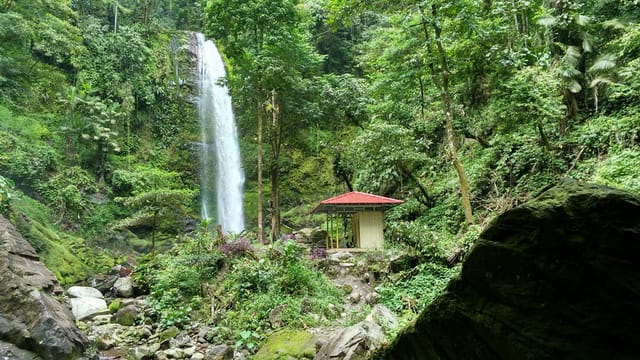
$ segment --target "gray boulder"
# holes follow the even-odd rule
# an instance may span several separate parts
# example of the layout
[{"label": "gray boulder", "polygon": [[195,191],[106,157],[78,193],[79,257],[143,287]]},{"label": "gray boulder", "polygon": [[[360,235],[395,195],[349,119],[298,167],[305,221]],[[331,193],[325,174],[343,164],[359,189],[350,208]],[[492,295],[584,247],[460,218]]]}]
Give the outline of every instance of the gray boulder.
[{"label": "gray boulder", "polygon": [[110,313],[103,295],[99,290],[91,287],[73,286],[67,290],[67,294],[71,297],[70,302],[73,314],[77,320],[86,320],[94,318],[95,316],[108,314]]},{"label": "gray boulder", "polygon": [[8,220],[0,215],[0,283],[2,287],[0,294],[0,340],[30,351],[47,360],[57,360],[76,359],[82,354],[88,345],[88,340],[76,327],[74,317],[67,305],[60,303],[55,295],[63,293],[54,274],[41,263],[33,247],[22,237]]},{"label": "gray boulder", "polygon": [[330,337],[322,346],[314,358],[316,360],[360,360],[369,359],[372,353],[377,350],[386,345],[387,341],[382,329],[378,324],[368,321],[363,321],[352,326],[339,330]]},{"label": "gray boulder", "polygon": [[5,360],[22,360],[26,359],[33,360],[41,360],[42,358],[32,352],[25,350],[21,349],[10,343],[5,343],[7,342],[0,341],[0,359]]},{"label": "gray boulder", "polygon": [[104,299],[95,298],[91,297],[83,297],[79,298],[71,298],[70,303],[72,308],[72,312],[75,318],[80,321],[94,318],[95,316],[109,314],[110,312]]},{"label": "gray boulder", "polygon": [[73,298],[78,298],[89,297],[93,298],[104,299],[104,295],[97,289],[92,287],[78,286],[71,286],[67,291],[67,295]]},{"label": "gray boulder", "polygon": [[133,282],[132,278],[127,276],[128,277],[121,277],[116,280],[113,286],[115,290],[116,296],[119,296],[127,298],[134,296],[134,291]]}]

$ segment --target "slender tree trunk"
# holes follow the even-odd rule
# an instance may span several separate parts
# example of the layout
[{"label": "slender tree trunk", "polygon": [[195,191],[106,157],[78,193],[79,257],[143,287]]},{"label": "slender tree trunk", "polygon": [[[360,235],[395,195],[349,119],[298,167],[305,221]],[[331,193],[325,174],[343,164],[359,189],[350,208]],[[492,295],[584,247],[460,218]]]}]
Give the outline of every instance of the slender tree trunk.
[{"label": "slender tree trunk", "polygon": [[[442,83],[438,86],[438,80],[433,81],[440,90],[442,99],[442,110],[444,111],[445,123],[445,137],[446,151],[458,175],[458,180],[460,184],[460,196],[462,200],[462,206],[466,223],[470,225],[474,223],[473,216],[473,210],[471,206],[471,193],[469,190],[469,181],[465,172],[456,147],[455,138],[455,132],[453,126],[453,114],[451,108],[451,96],[449,90],[449,64],[447,59],[447,55],[442,45],[442,30],[437,22],[438,12],[436,5],[431,5],[431,13],[433,17],[431,23],[435,36],[435,40],[436,48],[440,62],[440,76]],[[423,11],[423,23],[425,36],[429,41],[429,34],[425,25],[426,17]],[[436,74],[435,70],[432,66],[431,71],[435,79]]]},{"label": "slender tree trunk", "polygon": [[118,0],[114,1],[114,33],[117,33],[117,29],[118,13]]},{"label": "slender tree trunk", "polygon": [[262,168],[263,170],[262,143],[263,139],[262,136],[263,118],[261,96],[261,91],[258,89],[257,116],[257,187],[257,215],[258,229],[257,240],[261,243],[265,244],[264,233],[263,210],[263,179]]},{"label": "slender tree trunk", "polygon": [[272,121],[270,127],[270,134],[272,149],[272,161],[270,169],[271,191],[271,238],[273,242],[278,239],[280,235],[280,225],[281,221],[279,203],[279,159],[281,139],[279,112],[279,108],[276,99],[276,90],[272,90],[271,95],[271,103]]}]

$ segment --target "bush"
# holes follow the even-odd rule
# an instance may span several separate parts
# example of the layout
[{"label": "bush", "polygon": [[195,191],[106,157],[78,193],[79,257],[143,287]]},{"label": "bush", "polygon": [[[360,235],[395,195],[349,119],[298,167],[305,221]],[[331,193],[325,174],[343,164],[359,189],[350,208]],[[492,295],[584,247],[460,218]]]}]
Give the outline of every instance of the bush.
[{"label": "bush", "polygon": [[378,291],[382,303],[394,312],[403,314],[410,317],[414,316],[419,313],[441,293],[448,283],[450,279],[459,272],[459,267],[449,268],[441,265],[429,263],[424,263],[405,273],[400,273],[398,281],[392,281],[380,287]]},{"label": "bush", "polygon": [[150,289],[149,304],[153,309],[162,327],[187,325],[195,311],[201,307],[202,303],[201,296],[203,295],[202,284],[213,281],[224,263],[224,255],[217,251],[210,251],[210,243],[211,239],[206,231],[202,231],[194,238],[189,238],[183,243],[177,245],[169,252],[153,257],[149,256],[142,259],[136,271],[135,277],[142,286],[146,286]]},{"label": "bush", "polygon": [[592,180],[598,183],[614,187],[630,190],[636,193],[640,194],[640,149],[636,148],[623,149],[618,153],[611,156],[598,165]]}]

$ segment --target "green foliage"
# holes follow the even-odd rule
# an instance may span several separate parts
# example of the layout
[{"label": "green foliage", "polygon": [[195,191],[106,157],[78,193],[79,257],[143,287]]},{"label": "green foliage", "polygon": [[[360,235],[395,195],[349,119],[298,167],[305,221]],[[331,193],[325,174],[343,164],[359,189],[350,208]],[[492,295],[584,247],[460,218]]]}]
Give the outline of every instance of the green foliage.
[{"label": "green foliage", "polygon": [[108,306],[110,313],[115,313],[123,307],[122,299],[121,298],[117,298],[110,302]]},{"label": "green foliage", "polygon": [[55,152],[53,148],[43,142],[27,143],[21,140],[21,138],[8,132],[0,131],[0,171],[15,180],[17,184],[27,187],[35,187],[43,182],[46,178],[47,173],[53,169],[55,162]]},{"label": "green foliage", "polygon": [[441,293],[451,278],[459,272],[459,268],[449,268],[436,264],[424,263],[415,268],[403,273],[398,274],[398,279],[380,287],[379,292],[381,302],[390,309],[397,313],[411,316],[419,313]]},{"label": "green foliage", "polygon": [[45,197],[48,203],[58,216],[58,221],[69,222],[74,222],[91,213],[92,207],[89,197],[98,191],[98,187],[93,177],[85,170],[79,167],[75,166],[64,169],[50,178],[39,190]]},{"label": "green foliage", "polygon": [[115,191],[124,196],[116,197],[115,201],[122,204],[131,211],[131,215],[119,220],[111,226],[115,229],[142,227],[149,227],[152,232],[152,248],[155,248],[155,236],[157,230],[175,233],[180,229],[179,224],[188,215],[190,206],[195,193],[193,190],[182,187],[178,173],[144,165],[136,165],[130,170],[121,169],[114,171],[112,181]]},{"label": "green foliage", "polygon": [[262,334],[269,326],[269,312],[278,306],[283,308],[279,316],[282,326],[300,327],[317,325],[323,315],[330,319],[337,316],[329,310],[328,304],[341,304],[341,291],[331,284],[324,275],[311,269],[303,260],[300,246],[291,240],[270,245],[266,258],[257,259],[243,258],[232,264],[221,286],[221,292],[227,295],[227,301],[234,306],[226,315],[223,323],[235,330],[235,339],[239,336],[241,331],[254,331]]},{"label": "green foliage", "polygon": [[169,252],[161,254],[155,257],[148,256],[142,260],[136,271],[135,275],[140,284],[149,286],[150,294],[148,301],[160,323],[161,327],[178,326],[186,325],[195,311],[200,309],[202,302],[202,284],[213,281],[223,264],[223,255],[219,252],[211,250],[212,237],[205,231],[201,231],[195,238],[189,238],[184,242],[176,246]]},{"label": "green foliage", "polygon": [[12,211],[22,215],[15,216],[16,228],[33,247],[38,253],[42,261],[56,276],[59,282],[64,286],[73,284],[85,279],[91,274],[108,272],[115,263],[114,256],[105,250],[90,247],[84,239],[66,234],[58,229],[54,224],[54,220],[47,207],[33,199],[18,192],[12,202]]},{"label": "green foliage", "polygon": [[594,175],[592,181],[606,185],[620,188],[632,191],[636,193],[640,193],[640,149],[636,147],[622,150],[621,152],[613,154],[601,163],[596,170]]},{"label": "green foliage", "polygon": [[11,207],[11,202],[14,195],[13,194],[14,185],[12,181],[0,175],[0,214],[7,216],[9,215],[9,211]]}]

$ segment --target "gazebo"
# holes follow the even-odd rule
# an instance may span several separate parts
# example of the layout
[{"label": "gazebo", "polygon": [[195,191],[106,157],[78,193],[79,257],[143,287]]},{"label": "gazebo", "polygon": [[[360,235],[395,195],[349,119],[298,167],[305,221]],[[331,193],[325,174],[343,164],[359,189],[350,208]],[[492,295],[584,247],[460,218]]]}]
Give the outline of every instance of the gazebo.
[{"label": "gazebo", "polygon": [[[383,247],[384,211],[404,202],[400,200],[361,192],[353,191],[324,200],[310,212],[314,214],[327,213],[327,229],[326,249],[342,248],[379,249]],[[348,225],[349,221],[351,225],[350,234]]]}]

